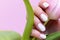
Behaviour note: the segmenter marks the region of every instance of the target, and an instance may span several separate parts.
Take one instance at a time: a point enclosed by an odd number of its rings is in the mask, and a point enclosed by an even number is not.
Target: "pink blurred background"
[[[15,31],[21,34],[21,36],[23,32],[25,27],[26,21],[26,13],[25,6],[23,2],[23,0],[0,0],[0,31]],[[33,0],[31,2],[36,5],[34,2],[37,2]]]
[[[22,0],[0,0],[0,31],[4,30],[4,31],[8,30],[6,31],[15,31],[21,34],[23,33],[23,30],[26,22],[25,18],[26,20],[26,15],[25,8],[23,4]]]

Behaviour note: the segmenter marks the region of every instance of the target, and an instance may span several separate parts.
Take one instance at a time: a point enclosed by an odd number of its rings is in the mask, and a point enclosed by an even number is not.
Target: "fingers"
[[[42,39],[46,39],[46,35],[42,33],[41,33],[38,31],[34,29],[33,28],[32,33],[31,35],[37,38]]]
[[[59,10],[60,9],[60,0],[53,0],[51,1],[51,0],[42,0],[40,1],[39,5],[41,8],[46,9],[45,11],[46,11],[47,14],[49,16],[49,19],[56,20],[59,18],[60,15],[60,11]],[[46,6],[46,8],[43,7]],[[48,5],[49,5],[49,8]],[[43,6],[44,5],[44,6]],[[48,8],[47,7],[48,7]],[[46,8],[47,8],[47,9]]]
[[[42,31],[42,32],[46,30],[45,26],[44,26],[36,16],[34,16],[34,24],[38,30]]]
[[[34,13],[36,15],[34,16],[34,25],[38,30],[42,31],[43,33],[46,29],[45,26],[42,23],[41,20],[44,22],[48,21],[48,15],[41,8],[46,9],[47,7],[49,7],[49,4],[47,2],[45,2],[45,0],[41,2],[40,7],[39,6],[35,6],[34,5],[32,6],[33,7]],[[37,38],[44,39],[46,38],[46,35],[39,32],[40,32],[34,29],[32,30],[32,34],[31,35]],[[42,19],[40,20],[40,19]]]
[[[34,7],[34,11],[35,15],[39,17],[43,22],[44,20],[44,22],[48,20],[48,17],[46,13],[39,7]]]
[[[48,8],[49,6],[49,4],[45,1],[47,0],[42,0],[39,2],[39,6],[44,9]]]

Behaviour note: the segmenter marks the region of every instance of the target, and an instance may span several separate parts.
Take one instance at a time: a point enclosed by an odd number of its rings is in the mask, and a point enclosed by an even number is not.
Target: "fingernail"
[[[40,38],[42,39],[46,39],[46,35],[44,34],[40,34]]]
[[[46,30],[45,26],[40,23],[39,22],[38,27],[40,30],[41,31],[45,31]]]
[[[43,5],[46,9],[49,5],[47,2],[44,2]]]
[[[47,21],[48,21],[48,17],[44,14],[41,14],[40,16],[43,22],[44,20],[44,22]]]

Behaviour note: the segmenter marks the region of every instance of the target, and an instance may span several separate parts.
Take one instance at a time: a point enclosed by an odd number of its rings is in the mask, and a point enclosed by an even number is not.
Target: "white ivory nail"
[[[41,14],[40,16],[43,22],[44,21],[48,21],[48,17],[44,14]]]
[[[45,31],[46,30],[45,26],[40,23],[38,25],[38,29],[40,29],[40,31]]]
[[[46,9],[49,5],[47,2],[44,2],[43,5]]]
[[[46,39],[46,35],[44,34],[40,34],[40,38],[42,39]]]

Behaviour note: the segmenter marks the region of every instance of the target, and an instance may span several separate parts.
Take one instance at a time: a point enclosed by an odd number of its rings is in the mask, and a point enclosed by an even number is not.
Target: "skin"
[[[60,18],[60,11],[59,10],[60,7],[59,7],[59,4],[58,4],[58,7],[56,7],[56,4],[57,4],[57,0],[56,0],[56,2],[53,0],[52,3],[50,2],[51,0],[41,0],[38,5],[35,6],[35,5],[32,4],[33,10],[34,10],[34,14],[36,15],[34,16],[34,26],[33,26],[34,28],[33,28],[31,36],[37,37],[35,37],[41,39],[40,36],[39,36],[40,34],[44,34],[44,32],[42,33],[40,29],[39,30],[37,25],[38,25],[38,23],[40,23],[43,24],[43,22],[46,22],[42,20],[42,18],[40,16],[42,13],[45,14],[47,17],[49,17],[49,19],[52,19],[48,22],[48,24],[46,25],[46,30],[49,35],[49,34],[57,31],[60,31],[60,19],[59,18]],[[47,2],[49,4],[49,7],[48,8],[46,8],[43,5],[44,2]],[[53,12],[52,11],[55,6],[57,10],[58,9],[57,11],[54,10]],[[54,2],[56,3],[54,4]],[[45,10],[43,11],[43,10]],[[53,30],[53,29],[55,29]],[[59,1],[60,2],[60,1]],[[52,5],[53,5],[53,6]],[[59,8],[58,7],[59,7]],[[51,13],[52,13],[52,14]],[[57,27],[57,28],[56,28]]]
[[[60,10],[60,0],[52,0],[52,1],[51,0],[47,0],[48,3],[49,3],[50,6],[49,8],[45,10],[46,12],[47,13],[50,19],[56,20],[60,18],[60,11],[59,10]],[[50,3],[49,1],[51,1]],[[52,3],[51,3],[52,2]]]

